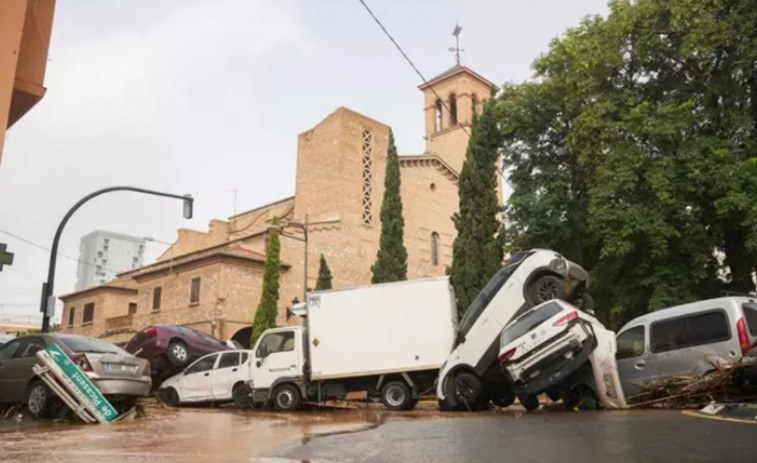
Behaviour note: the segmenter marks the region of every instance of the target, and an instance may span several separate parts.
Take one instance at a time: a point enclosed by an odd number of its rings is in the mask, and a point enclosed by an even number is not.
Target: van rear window
[[[659,353],[694,346],[724,341],[730,339],[730,332],[724,312],[720,311],[714,311],[652,323],[650,341],[652,353]]]
[[[744,316],[745,317],[750,335],[757,336],[757,303],[744,303],[742,305]]]

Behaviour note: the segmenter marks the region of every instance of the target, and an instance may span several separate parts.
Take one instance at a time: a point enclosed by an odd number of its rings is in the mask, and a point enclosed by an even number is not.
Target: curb
[[[688,416],[734,422],[757,424],[757,405],[737,403],[733,404],[726,404],[712,403],[698,411],[686,410],[681,413]]]

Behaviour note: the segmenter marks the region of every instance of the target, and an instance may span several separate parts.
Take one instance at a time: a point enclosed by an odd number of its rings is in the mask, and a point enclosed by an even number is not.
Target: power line
[[[0,233],[5,234],[20,241],[48,252],[51,252],[51,249],[33,242],[24,238],[4,230],[0,229]],[[67,255],[60,252],[56,253],[62,257],[90,266],[99,267],[113,273],[120,273],[113,270],[109,268],[73,257]]]
[[[381,29],[416,73],[420,77],[424,84],[428,86],[447,112],[451,113],[450,109],[445,102],[432,86],[430,86],[427,80],[419,70],[417,67],[392,36],[385,27],[368,6],[364,0],[358,0]],[[460,124],[460,127],[470,138],[470,134],[464,126]]]

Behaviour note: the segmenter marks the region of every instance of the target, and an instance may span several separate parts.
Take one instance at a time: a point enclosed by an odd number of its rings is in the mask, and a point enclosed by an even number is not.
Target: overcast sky
[[[420,153],[424,150],[421,81],[356,0],[285,1],[223,0],[57,0],[45,85],[48,89],[45,98],[8,132],[0,170],[0,238],[15,255],[15,263],[0,273],[0,317],[22,314],[37,316],[41,283],[45,278],[49,253],[4,234],[9,232],[49,248],[57,225],[65,212],[81,197],[104,186],[130,185],[195,196],[195,219],[182,220],[180,202],[130,193],[112,193],[93,200],[74,215],[63,234],[60,251],[77,257],[80,237],[98,228],[171,242],[180,226],[205,230],[210,218],[227,218],[234,210],[232,190],[238,190],[237,212],[294,194],[296,135],[309,129],[341,105],[391,125],[401,154]],[[432,1],[366,0],[369,5],[428,79],[454,65],[454,57],[447,49],[455,42],[451,34],[456,21],[462,26],[463,63],[498,84],[523,81],[531,75],[530,64],[559,35],[588,15],[607,13],[606,0],[436,0]],[[74,291],[77,262],[59,257],[55,292],[59,295]],[[153,260],[167,245],[148,242],[147,257]]]

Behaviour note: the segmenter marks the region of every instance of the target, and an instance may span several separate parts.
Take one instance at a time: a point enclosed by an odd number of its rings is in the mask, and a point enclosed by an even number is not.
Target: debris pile
[[[741,364],[731,364],[727,365],[717,365],[714,371],[705,375],[696,377],[677,376],[658,379],[644,387],[644,392],[627,397],[631,408],[693,409],[698,409],[714,401],[719,403],[750,402],[757,402],[757,391],[753,388],[749,389],[741,387],[739,382]]]

